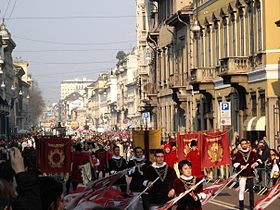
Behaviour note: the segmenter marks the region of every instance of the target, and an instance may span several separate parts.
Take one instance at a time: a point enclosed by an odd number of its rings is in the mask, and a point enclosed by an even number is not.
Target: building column
[[[277,100],[280,100],[279,98],[275,97],[268,97],[267,100],[267,109],[266,117],[267,115],[266,122],[266,135],[269,142],[270,149],[271,148],[276,148],[278,144],[278,142],[276,142],[276,139],[277,131],[280,132],[280,109],[279,104],[280,102]],[[276,110],[277,108],[278,107],[278,110]],[[277,105],[278,102],[278,106]],[[274,114],[271,114],[272,113]]]

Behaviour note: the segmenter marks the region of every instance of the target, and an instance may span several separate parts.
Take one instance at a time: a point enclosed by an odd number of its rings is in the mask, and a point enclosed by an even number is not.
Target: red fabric
[[[89,162],[89,154],[88,152],[84,152],[78,153],[80,152],[74,152],[73,158],[73,162],[72,177],[72,181],[78,183],[83,183],[82,177],[81,174],[81,169],[79,169],[79,166],[83,165]]]
[[[171,144],[165,144],[164,147],[164,149],[169,148],[171,149]]]
[[[228,135],[228,131],[223,132],[223,133],[218,131],[214,132],[212,132],[208,131],[207,133],[203,133],[201,134],[202,142],[202,155],[203,153],[202,160],[202,168],[218,167],[222,165],[230,165],[231,163],[230,155],[230,151]]]
[[[197,133],[193,133],[181,135],[178,132],[177,135],[177,142],[178,148],[177,154],[178,152],[178,157],[179,161],[186,159],[187,155],[190,150],[190,144],[192,140],[196,140],[197,142],[197,146],[200,151],[201,151],[201,144],[200,135]]]
[[[186,159],[190,161],[192,164],[192,175],[198,177],[198,178],[202,178],[203,176],[201,165],[201,157],[200,153],[198,149],[194,149],[196,150],[191,150],[187,155]]]
[[[164,160],[167,164],[168,165],[173,168],[174,164],[178,161],[176,151],[172,151],[169,153],[165,153],[164,156]]]
[[[35,142],[36,144],[36,157],[38,161],[38,167],[41,169],[42,173],[51,174],[63,174],[70,173],[71,167],[71,140],[67,138],[63,138],[54,136],[50,137],[42,137],[38,139],[37,138]]]
[[[256,202],[255,210],[262,210],[266,208],[267,207],[279,197],[280,197],[280,178],[273,187],[267,192],[265,196]]]

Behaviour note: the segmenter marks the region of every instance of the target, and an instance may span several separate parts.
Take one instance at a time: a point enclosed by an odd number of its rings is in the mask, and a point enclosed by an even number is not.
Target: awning
[[[244,126],[245,131],[265,131],[266,123],[266,117],[264,116],[260,116],[262,117],[253,117],[246,120],[245,119]]]

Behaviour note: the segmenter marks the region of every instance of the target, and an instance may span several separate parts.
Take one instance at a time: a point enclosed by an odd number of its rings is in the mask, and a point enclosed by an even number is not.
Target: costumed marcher
[[[92,170],[91,169],[92,173],[92,181],[97,180],[97,175],[99,172],[98,173],[98,168],[100,164],[99,158],[98,160],[94,152],[92,152],[91,155],[91,162],[92,166],[91,164]]]
[[[175,163],[178,161],[176,151],[172,150],[172,148],[171,144],[165,144],[164,147],[164,162],[166,162],[168,166],[172,167],[173,168]]]
[[[198,181],[197,177],[193,176],[192,173],[192,165],[190,161],[188,160],[183,160],[178,163],[178,168],[180,172],[180,177],[175,180],[173,184],[173,188],[169,192],[169,196],[174,196],[176,193],[176,197],[177,196],[194,187],[195,185]],[[197,187],[178,201],[177,204],[177,210],[201,210],[201,204],[200,200],[206,198],[206,194],[202,192],[203,186],[201,187]]]
[[[199,149],[198,149],[196,140],[192,140],[191,143],[191,149],[188,153],[186,159],[190,161],[192,164],[192,176],[198,177],[197,178],[199,182],[203,177],[204,175],[201,169],[201,155]]]
[[[128,176],[132,177],[129,187],[132,193],[136,196],[142,192],[146,188],[143,186],[144,178],[143,173],[148,166],[151,165],[151,162],[145,158],[144,154],[144,150],[140,147],[135,147],[133,151],[134,151],[134,156],[131,158],[133,159],[128,162],[128,168],[132,168],[128,171]],[[148,210],[149,209],[148,202],[148,197],[147,193],[143,193],[141,197],[142,197],[142,201],[143,207],[144,210]],[[136,209],[137,205],[140,203],[136,201],[135,201],[133,205],[131,205],[130,209]]]
[[[72,182],[73,190],[75,190],[77,188],[78,184],[83,184],[84,182],[82,175],[82,169],[83,165],[84,165],[91,162],[89,152],[82,152],[82,146],[79,142],[75,147],[75,151],[73,154],[72,172]]]
[[[107,158],[107,151],[105,150],[103,145],[102,144],[98,144],[99,148],[96,152],[96,157],[99,161],[100,163],[98,167],[98,173],[96,173],[97,179],[99,179],[99,175],[101,171],[102,174],[102,178],[104,178],[107,170],[108,159]]]
[[[155,161],[152,165],[148,166],[146,170],[144,172],[144,180],[143,184],[145,187],[149,187],[148,193],[149,197],[150,207],[151,210],[156,209],[161,205],[165,204],[170,198],[168,197],[168,193],[171,189],[174,181],[177,177],[175,170],[164,162],[164,151],[158,148],[155,152]],[[153,181],[157,179],[159,177],[157,181],[153,183]]]
[[[233,161],[234,163],[233,165],[238,171],[244,168],[248,164],[247,168],[246,168],[240,173],[239,182],[240,189],[239,192],[239,202],[240,210],[244,210],[244,202],[245,192],[246,184],[249,190],[249,196],[250,210],[254,209],[254,193],[253,189],[254,183],[255,173],[254,175],[254,170],[260,163],[261,165],[261,161],[259,158],[257,153],[255,152],[249,147],[248,140],[244,139],[243,138],[240,142],[241,148],[236,154]]]
[[[116,145],[113,149],[113,155],[111,159],[110,158],[108,162],[108,166],[109,174],[111,175],[117,173],[117,172],[125,170],[127,168],[127,164],[125,159],[124,158],[120,156],[120,148],[117,146]],[[127,191],[127,184],[125,175],[121,177],[114,185],[120,187],[121,191],[124,193],[128,192]]]

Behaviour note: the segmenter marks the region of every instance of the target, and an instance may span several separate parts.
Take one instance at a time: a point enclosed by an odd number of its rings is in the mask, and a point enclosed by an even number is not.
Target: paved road
[[[217,196],[214,200],[207,204],[203,207],[203,210],[227,210],[234,209],[238,210],[239,201],[238,200],[238,191],[236,191],[233,189],[225,189],[224,191]],[[265,210],[280,210],[280,199],[279,199],[275,201]],[[250,194],[246,193],[245,198],[245,208],[248,209],[249,209],[249,195]],[[259,196],[255,194],[255,201],[259,200],[262,196]]]

